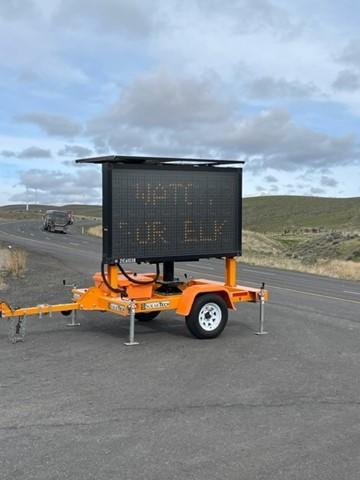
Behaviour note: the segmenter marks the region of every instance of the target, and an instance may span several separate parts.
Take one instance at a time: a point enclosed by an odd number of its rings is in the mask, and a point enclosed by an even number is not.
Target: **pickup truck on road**
[[[69,225],[73,225],[73,216],[71,212],[60,211],[54,210],[47,210],[43,217],[43,230],[50,232],[59,232],[66,233]]]

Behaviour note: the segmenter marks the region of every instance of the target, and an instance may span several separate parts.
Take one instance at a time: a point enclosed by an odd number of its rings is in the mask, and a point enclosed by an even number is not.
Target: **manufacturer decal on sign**
[[[146,303],[141,305],[141,309],[143,310],[147,310],[161,308],[165,308],[169,306],[170,306],[170,301],[158,301],[156,302]]]
[[[136,259],[134,258],[120,258],[118,261],[119,265],[120,264],[135,263],[136,261]]]
[[[120,311],[127,311],[127,307],[126,307],[122,305],[112,303],[108,305],[111,310]]]

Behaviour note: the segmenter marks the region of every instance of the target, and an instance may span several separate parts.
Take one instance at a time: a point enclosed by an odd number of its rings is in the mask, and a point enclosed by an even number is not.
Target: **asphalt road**
[[[0,221],[0,239],[10,245],[14,244],[25,248],[30,251],[39,252],[52,255],[61,260],[72,265],[85,274],[91,274],[99,269],[102,248],[100,239],[81,234],[82,226],[74,226],[68,234],[53,234],[42,231],[40,222],[32,220],[26,221]],[[263,281],[272,291],[272,295],[276,291],[298,294],[300,298],[304,296],[316,296],[323,298],[353,302],[360,305],[360,282],[336,279],[314,275],[264,267],[256,267],[240,264],[238,270],[238,283],[260,286]],[[223,278],[224,264],[222,260],[202,260],[198,262],[185,262],[177,264],[177,275],[181,277],[185,273],[199,277],[219,280]],[[151,266],[134,267],[138,270],[151,270]]]
[[[259,285],[264,280],[272,298],[266,306],[266,336],[256,336],[258,305],[240,304],[221,336],[213,341],[197,341],[189,335],[182,320],[166,312],[149,324],[135,326],[140,346],[129,348],[122,345],[127,336],[127,323],[108,314],[88,313],[80,315],[81,326],[74,330],[67,329],[62,316],[30,320],[25,344],[12,345],[6,342],[7,322],[0,324],[0,444],[1,478],[8,479],[220,479],[358,479],[360,468],[360,392],[359,371],[360,349],[360,283],[239,264],[238,282],[242,284]],[[68,235],[42,233],[38,222],[0,222],[0,240],[10,245],[24,246],[46,269],[41,282],[31,269],[27,286],[18,302],[33,300],[36,305],[38,293],[44,296],[58,272],[66,271],[87,280],[99,267],[102,246],[99,240],[85,236],[76,228]],[[204,278],[221,279],[224,263],[214,260],[179,264],[177,275],[186,273]]]

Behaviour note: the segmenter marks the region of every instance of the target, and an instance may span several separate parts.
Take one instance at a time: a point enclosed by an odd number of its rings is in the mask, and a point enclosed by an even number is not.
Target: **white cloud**
[[[276,183],[278,182],[278,178],[274,177],[276,176],[270,175],[268,175],[264,177],[264,180],[268,183]]]
[[[11,158],[16,156],[16,153],[14,151],[8,150],[3,150],[0,152],[0,156],[8,158]]]
[[[307,128],[297,126],[287,111],[273,111],[264,111],[259,115],[243,119],[236,123],[233,128],[226,130],[223,142],[224,147],[233,151],[242,151],[248,155],[254,155],[258,157],[252,161],[253,168],[274,168],[282,170],[293,171],[309,167],[317,169],[338,164],[347,164],[359,161],[359,149],[354,134],[341,137],[335,137]]]
[[[351,92],[360,90],[360,75],[354,71],[348,70],[341,70],[333,83],[334,90],[347,91]]]
[[[51,135],[67,137],[72,137],[78,135],[82,132],[82,128],[80,124],[64,116],[42,112],[32,112],[24,114],[15,116],[15,120],[19,122],[26,123],[34,124],[44,130],[47,134]]]
[[[143,37],[147,36],[159,26],[157,18],[157,11],[162,2],[157,3],[140,0],[103,0],[100,2],[97,0],[62,0],[59,5],[58,9],[54,16],[54,22],[61,25],[65,28],[85,28],[89,30],[94,29],[102,34],[111,32],[119,35],[123,34]]]
[[[182,155],[219,156],[223,158],[247,158],[251,168],[272,168],[288,171],[300,170],[309,167],[318,169],[341,163],[342,165],[359,162],[359,149],[355,135],[332,136],[309,128],[296,125],[290,114],[285,110],[266,110],[254,115],[244,115],[235,98],[227,97],[226,101],[221,100],[218,84],[160,72],[139,79],[127,89],[123,89],[119,99],[110,110],[90,123],[87,131],[96,138],[100,138],[114,151],[133,151],[147,153]]]
[[[87,157],[91,155],[92,154],[92,150],[87,147],[82,146],[78,145],[65,145],[62,149],[58,151],[58,155],[62,156],[75,157]]]
[[[216,95],[214,83],[204,79],[199,80],[163,71],[143,75],[126,88],[121,91],[120,98],[105,115],[90,123],[88,131],[101,129],[105,132],[113,126],[122,125],[132,125],[137,127],[152,128],[157,127],[165,129],[182,129],[198,123],[215,123],[225,120],[231,113],[231,106],[229,101],[221,100],[220,95]]]
[[[298,99],[311,97],[319,91],[313,84],[309,83],[308,84],[302,83],[296,80],[288,80],[280,78],[278,79],[270,77],[260,77],[252,80],[246,85],[247,91],[251,97],[258,99],[285,98],[291,98]]]
[[[19,184],[26,189],[23,191],[15,194],[9,199],[13,202],[27,202],[36,201],[42,203],[56,204],[73,203],[88,203],[95,204],[101,202],[101,180],[100,169],[87,169],[81,168],[81,171],[77,170],[70,174],[66,172],[55,170],[46,170],[32,169],[21,172]]]
[[[327,192],[323,189],[318,187],[311,187],[310,189],[310,193],[314,195],[321,195]]]
[[[347,43],[343,50],[337,58],[339,62],[359,68],[360,68],[360,39],[353,39]]]
[[[28,159],[36,159],[49,158],[52,156],[50,150],[34,146],[30,146],[19,152],[17,152],[10,150],[1,150],[0,154],[1,157],[9,158]]]
[[[0,18],[13,22],[21,21],[32,17],[37,13],[36,4],[31,0],[2,0],[0,3]]]
[[[338,181],[335,178],[323,175],[322,177],[321,175],[321,182],[320,182],[322,186],[329,187],[335,187],[338,185]]]
[[[48,149],[44,149],[39,147],[33,146],[27,148],[19,153],[18,153],[17,157],[21,159],[43,158],[50,158],[51,156],[51,151]]]
[[[64,41],[59,34],[42,14],[43,7],[35,8],[34,3],[24,2],[24,10],[22,10],[23,2],[6,0],[0,4],[12,5],[11,10],[16,18],[11,20],[0,13],[0,42],[1,46],[0,67],[4,73],[18,79],[32,81],[36,80],[49,81],[57,80],[57,88],[72,83],[84,83],[89,80],[84,71],[63,55]],[[31,9],[30,15],[30,5],[34,5]]]
[[[222,19],[227,19],[233,27],[235,31],[243,33],[256,32],[265,29],[269,29],[277,36],[292,36],[298,34],[301,30],[301,23],[293,21],[286,9],[269,0],[234,0],[225,2],[221,0],[195,0],[199,6],[202,14],[215,17],[218,21]]]

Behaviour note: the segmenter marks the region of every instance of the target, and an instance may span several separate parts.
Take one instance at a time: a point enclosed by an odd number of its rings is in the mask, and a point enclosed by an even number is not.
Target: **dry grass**
[[[6,249],[0,249],[0,289],[4,288],[5,286],[4,277],[7,275],[8,271],[8,267],[10,259],[10,251]]]
[[[97,226],[90,227],[87,229],[87,233],[90,235],[102,238],[102,227],[101,225],[97,225]]]
[[[24,274],[26,270],[27,262],[27,254],[24,250],[18,249],[12,249],[11,251],[9,267],[9,271],[13,276],[17,278],[21,278]]]
[[[11,249],[0,249],[0,284],[4,285],[3,279],[9,274],[17,278],[23,277],[26,270],[27,262],[27,255],[25,251],[17,248]]]
[[[264,256],[273,255],[280,255],[284,254],[286,249],[281,242],[277,240],[263,234],[256,232],[245,230],[243,230],[243,252],[247,255],[260,255]]]
[[[244,255],[238,260],[242,262],[254,265],[265,266],[310,273],[338,278],[356,280],[360,280],[360,262],[350,260],[326,258],[321,258],[321,254],[329,253],[329,249],[327,245],[317,250],[308,248],[310,257],[303,257],[295,258],[290,254],[288,247],[281,242],[266,235],[250,231],[244,231],[243,246]]]
[[[10,258],[10,250],[3,248],[1,249],[0,250],[0,271],[6,271],[9,264]]]
[[[238,259],[239,261],[249,264],[261,266],[265,266],[310,273],[337,278],[340,278],[354,280],[360,280],[360,263],[358,262],[339,260],[319,260],[313,264],[309,265],[303,263],[299,260],[275,256],[268,256],[246,255]]]

